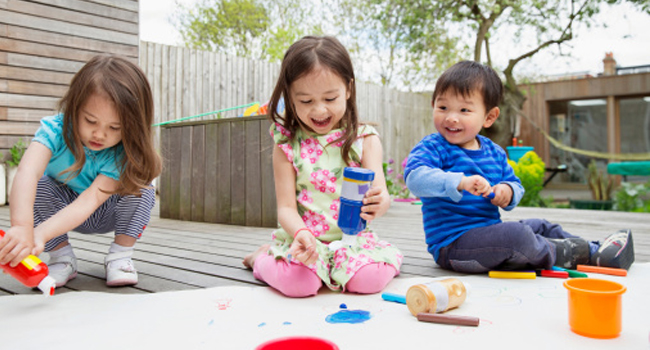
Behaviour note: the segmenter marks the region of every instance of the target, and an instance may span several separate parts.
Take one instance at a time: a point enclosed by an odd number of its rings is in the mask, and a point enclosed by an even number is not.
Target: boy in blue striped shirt
[[[634,259],[632,236],[630,230],[622,230],[608,237],[602,245],[597,242],[590,242],[564,231],[561,226],[542,219],[529,219],[516,222],[501,222],[499,208],[513,210],[524,195],[524,189],[508,163],[505,151],[489,139],[478,134],[482,128],[489,128],[499,116],[503,92],[501,80],[490,67],[471,61],[462,61],[450,68],[438,79],[432,99],[433,117],[437,133],[426,136],[410,153],[405,170],[406,184],[413,194],[421,198],[425,234],[429,251],[440,266],[446,269],[468,273],[482,273],[492,270],[549,269],[553,266],[575,268],[577,264],[589,264],[628,269]]]

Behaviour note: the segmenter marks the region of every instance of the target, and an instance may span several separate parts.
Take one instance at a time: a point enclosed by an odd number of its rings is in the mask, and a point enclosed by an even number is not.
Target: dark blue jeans
[[[577,237],[563,230],[561,226],[542,219],[528,219],[517,222],[507,222],[469,230],[451,244],[441,249],[437,262],[442,267],[449,270],[466,273],[483,273],[492,270],[510,270],[533,269],[539,268],[550,269],[555,262],[556,256],[555,246],[545,238],[555,238],[560,239]]]

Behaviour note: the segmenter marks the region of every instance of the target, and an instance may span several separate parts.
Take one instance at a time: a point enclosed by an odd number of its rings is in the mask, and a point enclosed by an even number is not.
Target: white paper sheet
[[[572,333],[568,325],[567,292],[562,285],[564,279],[538,278],[534,280],[492,279],[484,275],[459,278],[471,285],[471,291],[465,303],[448,314],[481,317],[480,327],[466,327],[419,322],[409,312],[406,305],[383,301],[380,295],[361,295],[330,293],[324,290],[315,297],[300,299],[287,298],[267,287],[222,287],[190,291],[170,292],[141,295],[125,295],[90,292],[73,292],[46,298],[39,295],[0,296],[0,348],[5,349],[208,349],[252,349],[270,339],[289,336],[314,336],[331,340],[343,350],[384,349],[432,349],[442,347],[464,348],[579,349],[649,349],[650,342],[650,263],[632,265],[627,278],[590,273],[590,277],[614,280],[629,288],[623,296],[623,331],[619,338],[608,340],[591,339]],[[360,324],[333,324],[326,322],[326,316],[338,312],[343,302],[351,310],[371,311],[372,319]],[[397,278],[384,291],[404,294],[410,285],[434,280],[430,278]]]

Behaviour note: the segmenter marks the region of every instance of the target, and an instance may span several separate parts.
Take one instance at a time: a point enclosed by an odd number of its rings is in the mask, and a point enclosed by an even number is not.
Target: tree
[[[443,26],[438,26],[433,15],[421,11],[422,7],[417,6],[410,0],[395,0],[391,1],[375,0],[341,0],[340,6],[335,7],[341,9],[340,14],[335,16],[341,37],[353,56],[365,65],[357,65],[357,74],[369,80],[385,86],[403,89],[418,89],[434,80],[443,70],[466,54],[467,46],[461,44],[459,38],[450,36]],[[414,35],[419,28],[427,30],[419,32],[417,40]],[[371,65],[370,69],[365,69],[367,64]]]
[[[418,0],[364,0],[366,8],[376,9],[380,12],[368,11],[360,14],[366,21],[379,23],[374,28],[380,31],[386,37],[390,37],[391,31],[400,33],[401,44],[408,51],[412,58],[408,69],[415,70],[426,68],[416,60],[424,58],[446,62],[460,51],[453,52],[453,45],[468,41],[472,42],[473,60],[493,66],[490,48],[490,39],[499,35],[499,29],[514,30],[513,44],[517,44],[518,54],[510,59],[505,67],[492,67],[503,74],[505,90],[504,102],[501,108],[501,117],[486,133],[492,140],[503,146],[507,145],[513,136],[516,126],[517,116],[525,100],[525,96],[519,88],[515,74],[515,67],[521,62],[550,47],[557,47],[561,54],[562,45],[573,39],[573,30],[578,24],[591,25],[593,16],[600,11],[601,4],[618,4],[621,0],[442,0],[436,1]],[[397,31],[383,23],[395,15],[400,19]],[[643,11],[650,11],[649,0],[631,0]],[[535,38],[529,42],[521,42],[522,37]],[[385,39],[379,38],[385,42],[390,42]]]
[[[289,46],[306,33],[320,33],[319,26],[304,24],[310,22],[305,19],[310,12],[311,2],[303,2],[296,0],[204,0],[189,8],[178,3],[175,15],[175,25],[180,32],[187,47],[204,50],[214,51],[243,57],[273,61],[280,60]]]

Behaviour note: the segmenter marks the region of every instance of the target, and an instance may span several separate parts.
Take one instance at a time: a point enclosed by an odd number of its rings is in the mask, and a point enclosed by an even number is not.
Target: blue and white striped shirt
[[[513,191],[513,198],[506,210],[512,210],[520,201],[524,193],[520,180],[515,176],[512,167],[508,165],[505,151],[486,137],[476,135],[481,147],[477,150],[470,150],[451,144],[438,132],[425,137],[410,153],[405,170],[406,183],[411,192],[422,200],[422,206],[424,229],[429,252],[437,259],[441,248],[447,246],[469,229],[501,223],[499,207],[491,204],[489,199],[473,195],[466,191],[457,191],[458,186],[463,176],[481,175],[493,186],[501,183],[509,185]]]

